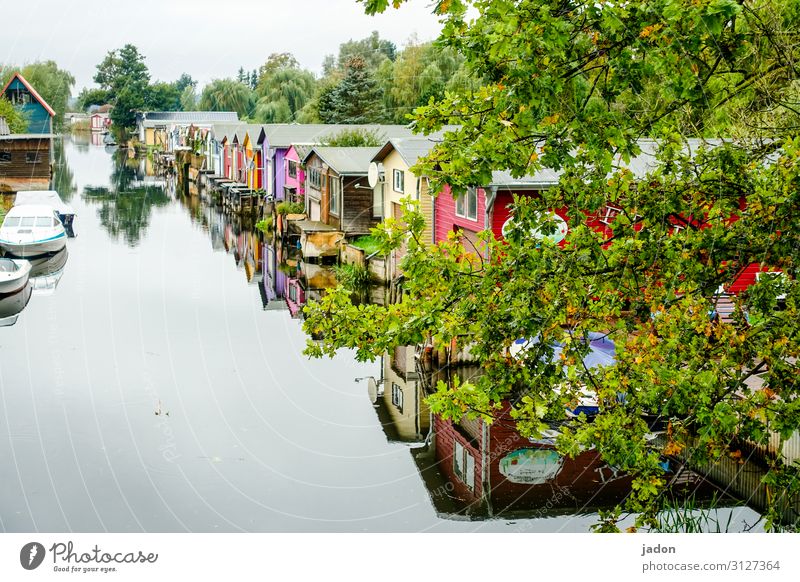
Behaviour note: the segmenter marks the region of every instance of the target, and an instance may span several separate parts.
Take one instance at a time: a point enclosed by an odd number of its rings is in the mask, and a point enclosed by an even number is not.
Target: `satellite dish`
[[[382,170],[382,166],[375,162],[371,162],[369,166],[368,173],[368,182],[371,188],[375,188],[381,181],[382,176],[383,172]]]
[[[553,223],[555,227],[555,231],[549,234],[545,234],[539,229],[532,229],[529,234],[533,238],[537,240],[542,240],[546,239],[556,244],[564,240],[568,232],[568,226],[565,220],[556,213],[550,212],[544,218],[545,221]],[[502,225],[502,233],[504,237],[508,237],[509,232],[514,225],[514,217],[512,216]]]

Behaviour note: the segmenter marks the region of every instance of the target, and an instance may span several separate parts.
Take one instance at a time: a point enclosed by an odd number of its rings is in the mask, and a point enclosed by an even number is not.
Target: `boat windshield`
[[[25,227],[30,227],[34,225],[34,217],[22,217],[21,219],[20,226]]]
[[[3,226],[10,227],[18,227],[20,223],[20,217],[16,216],[12,216],[14,217],[6,217],[5,222],[4,220]]]
[[[0,272],[13,272],[17,271],[18,267],[16,263],[9,259],[0,259]]]
[[[53,218],[44,216],[46,217],[36,217],[35,226],[38,227],[48,227],[52,226],[52,224]]]

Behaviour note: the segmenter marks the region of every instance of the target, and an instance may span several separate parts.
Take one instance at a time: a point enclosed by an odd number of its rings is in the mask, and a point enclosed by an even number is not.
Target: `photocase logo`
[[[23,546],[20,552],[20,562],[23,568],[27,570],[33,570],[41,565],[45,557],[46,552],[44,546],[37,542],[30,542]]]

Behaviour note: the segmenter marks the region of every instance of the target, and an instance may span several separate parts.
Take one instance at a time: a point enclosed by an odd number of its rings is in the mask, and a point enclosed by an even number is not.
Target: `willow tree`
[[[533,436],[557,425],[559,449],[568,455],[591,446],[609,463],[635,476],[626,509],[637,512],[640,525],[652,522],[667,480],[659,462],[665,453],[697,464],[740,455],[745,445],[764,445],[773,433],[786,440],[800,426],[798,287],[796,279],[800,253],[800,185],[796,64],[800,55],[800,5],[794,0],[644,0],[584,2],[573,0],[441,0],[435,7],[444,24],[441,43],[460,52],[479,88],[444,93],[435,103],[416,109],[416,128],[427,133],[448,124],[459,125],[413,171],[429,177],[435,190],[448,183],[456,193],[491,182],[491,171],[508,170],[517,178],[547,167],[560,171],[560,185],[514,204],[515,218],[503,242],[484,232],[485,249],[478,258],[456,238],[432,247],[418,242],[423,218],[411,208],[405,232],[390,218],[379,229],[385,249],[406,242],[405,294],[399,304],[353,306],[342,288],[307,308],[306,330],[322,340],[307,347],[310,356],[332,355],[339,347],[356,348],[359,359],[370,359],[399,344],[467,342],[486,373],[472,384],[439,387],[429,399],[432,411],[452,419],[478,414],[491,421],[502,401],[511,401],[521,432]],[[799,491],[798,466],[776,458],[769,468],[770,526],[787,497]],[[764,277],[734,298],[731,320],[714,317],[721,292],[751,263],[785,275]],[[601,369],[583,366],[589,332],[604,332],[616,345],[616,364]],[[601,409],[592,419],[564,414],[583,388],[595,392]],[[632,174],[628,162],[640,152],[641,138],[656,138],[658,147],[646,176]],[[549,241],[551,209],[570,208],[567,237],[560,245]],[[586,223],[609,203],[620,209],[609,234],[588,227]],[[531,338],[529,349],[511,358],[508,349],[519,338]],[[655,416],[666,426],[664,443],[651,439]],[[385,10],[389,0],[364,0],[369,13]],[[605,518],[602,529],[615,529],[622,507]],[[551,361],[555,345],[565,346],[556,365]]]

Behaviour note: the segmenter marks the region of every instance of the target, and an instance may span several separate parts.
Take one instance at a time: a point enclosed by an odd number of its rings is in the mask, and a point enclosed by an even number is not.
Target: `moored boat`
[[[6,216],[0,229],[0,248],[15,257],[31,257],[59,251],[66,246],[67,234],[56,210],[49,206],[43,205],[24,205],[13,207]]]
[[[4,257],[0,259],[0,295],[15,293],[24,287],[28,282],[31,269],[31,265],[29,261],[22,259],[13,259]]]

